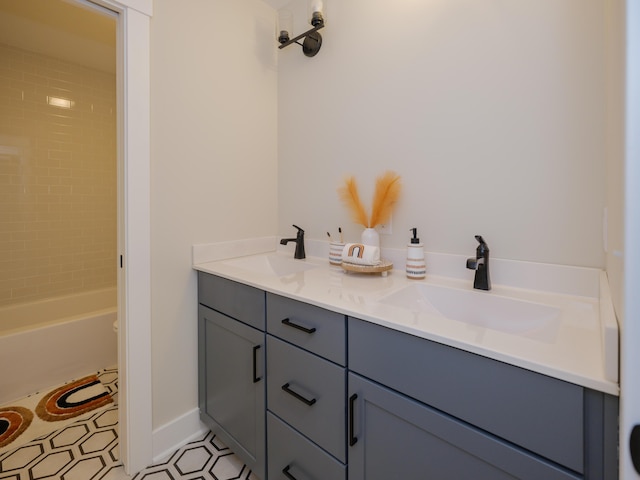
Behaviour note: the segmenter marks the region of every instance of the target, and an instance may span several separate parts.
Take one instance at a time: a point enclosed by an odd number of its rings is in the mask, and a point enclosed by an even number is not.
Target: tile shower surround
[[[50,57],[0,45],[0,306],[86,291],[116,285],[116,233],[117,223],[116,100],[115,75],[87,68]],[[71,109],[52,106],[47,103],[48,96],[73,101]]]

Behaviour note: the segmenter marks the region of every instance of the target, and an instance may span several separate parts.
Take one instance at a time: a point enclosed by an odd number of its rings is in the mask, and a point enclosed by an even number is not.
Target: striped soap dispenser
[[[423,244],[422,244],[417,236],[417,228],[413,228],[409,230],[413,233],[407,248],[406,273],[407,278],[414,279],[424,279],[426,275],[426,267]]]

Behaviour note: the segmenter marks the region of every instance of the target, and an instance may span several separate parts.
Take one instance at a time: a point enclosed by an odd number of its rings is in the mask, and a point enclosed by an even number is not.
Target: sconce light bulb
[[[324,25],[323,10],[324,7],[323,0],[308,0],[308,12],[310,19],[309,21],[312,26],[316,27]]]
[[[324,18],[323,20],[322,12],[318,11],[319,12],[313,12],[310,24],[315,27],[324,23]]]
[[[293,14],[289,11],[283,11],[279,12],[278,16],[277,29],[276,28],[277,39],[280,44],[284,44],[290,40],[289,32],[293,32]]]
[[[312,4],[311,6],[312,10],[314,13],[318,12],[321,14],[322,14],[323,8],[323,1],[321,0],[312,0]]]
[[[289,41],[290,37],[288,32],[284,30],[282,30],[279,35],[278,38],[279,43],[282,44],[283,44]]]

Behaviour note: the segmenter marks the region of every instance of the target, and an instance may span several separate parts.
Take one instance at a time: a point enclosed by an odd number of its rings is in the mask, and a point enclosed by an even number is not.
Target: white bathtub
[[[117,317],[116,298],[116,288],[109,288],[76,295],[72,295],[8,307],[0,308],[0,405],[39,391],[117,364],[117,339],[113,329],[113,324]]]

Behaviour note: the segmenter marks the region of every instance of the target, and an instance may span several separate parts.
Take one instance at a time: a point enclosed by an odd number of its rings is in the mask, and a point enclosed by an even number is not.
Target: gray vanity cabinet
[[[239,456],[260,479],[265,479],[266,466],[265,369],[264,292],[250,287],[217,277],[199,273],[199,320],[198,324],[199,344],[198,348],[199,362],[199,404],[201,420]]]
[[[199,402],[201,419],[263,480],[379,480],[411,478],[499,480],[513,478],[528,480],[614,480],[617,476],[617,432],[618,398],[472,353],[264,291],[202,272],[198,276],[199,320]]]

